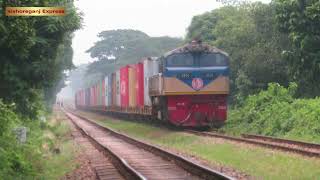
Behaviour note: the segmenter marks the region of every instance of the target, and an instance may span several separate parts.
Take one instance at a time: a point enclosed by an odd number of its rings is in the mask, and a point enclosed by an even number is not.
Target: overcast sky
[[[150,36],[161,36],[184,37],[186,33],[186,29],[190,23],[193,16],[201,14],[207,11],[209,11],[222,6],[214,0],[76,0],[75,4],[79,11],[84,12],[83,23],[84,25],[82,29],[77,31],[73,40],[74,57],[73,61],[75,65],[83,64],[88,62],[92,62],[92,59],[88,53],[85,53],[86,50],[93,46],[98,39],[97,34],[102,31],[106,30],[121,29],[131,29],[140,30],[146,33]]]

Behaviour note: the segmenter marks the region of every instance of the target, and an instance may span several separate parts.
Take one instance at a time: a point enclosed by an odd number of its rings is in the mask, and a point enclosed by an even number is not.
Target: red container
[[[135,65],[136,75],[136,82],[135,86],[136,90],[136,103],[137,107],[143,107],[144,105],[144,68],[143,63],[139,63]]]
[[[128,70],[129,66],[125,66],[125,67],[120,68],[120,95],[121,103],[121,107],[128,107],[129,105],[129,84],[128,79],[129,81],[128,74]]]

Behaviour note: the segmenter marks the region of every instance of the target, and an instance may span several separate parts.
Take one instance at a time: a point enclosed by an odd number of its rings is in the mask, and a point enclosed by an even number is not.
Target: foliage
[[[29,178],[33,177],[36,173],[36,169],[31,162],[37,162],[41,158],[40,147],[42,141],[40,136],[41,132],[39,125],[39,121],[22,120],[22,118],[14,112],[14,108],[13,105],[10,106],[3,104],[1,100],[0,101],[0,145],[0,177],[7,179],[18,179]],[[24,144],[19,144],[15,138],[15,133],[14,135],[13,129],[19,126],[28,126],[28,141]]]
[[[276,26],[275,11],[275,6],[272,4],[264,4],[257,2],[255,3],[241,3],[240,5],[223,7],[193,18],[191,24],[188,29],[187,40],[198,38],[222,49],[229,53],[231,59],[230,68],[231,92],[232,100],[241,100],[248,95],[259,91],[266,88],[269,82],[278,82],[286,86],[289,80],[287,70],[287,62],[281,59],[281,53],[283,49],[288,49],[290,45],[286,34],[279,32]]]
[[[158,56],[169,50],[175,48],[182,43],[182,39],[167,37],[150,37],[146,34],[140,31],[134,30],[112,30],[108,31],[103,31],[97,35],[102,39],[95,43],[96,44],[87,51],[91,56],[93,58],[97,58],[99,60],[89,65],[87,73],[96,76],[93,74],[98,74],[98,77],[107,74],[124,65],[138,62],[141,58],[146,57],[150,57]]]
[[[236,108],[230,111],[228,122],[224,130],[234,133],[251,133],[275,136],[283,136],[320,142],[320,98],[310,99],[295,99],[294,96],[297,90],[297,86],[295,83],[291,83],[289,87],[285,88],[276,83],[271,83],[266,91],[262,91],[255,95],[251,95],[246,98],[242,106]]]
[[[293,49],[287,49],[283,53],[290,65],[290,71],[295,80],[299,83],[300,93],[305,96],[312,97],[320,95],[320,81],[318,77],[320,72],[320,24],[320,2],[316,0],[274,0],[277,8],[277,17],[279,28],[284,32],[289,34],[289,37],[294,47]]]
[[[47,123],[23,118],[23,117],[14,112],[14,105],[6,105],[0,99],[0,175],[1,179],[57,179],[64,175],[68,172],[75,168],[76,163],[72,161],[77,153],[76,148],[71,141],[69,135],[70,129],[66,121],[58,121],[54,124],[52,124],[52,119]],[[15,127],[27,126],[27,139],[26,143],[18,143],[14,131]],[[57,154],[53,151],[59,148],[61,153]]]
[[[72,50],[71,46],[72,32],[79,28],[81,20],[72,3],[66,0],[58,2],[54,1],[32,0],[27,1],[3,1],[2,8],[9,6],[35,6],[62,5],[66,7],[67,16],[61,17],[9,17],[0,15],[0,85],[0,98],[9,103],[16,102],[17,111],[31,118],[35,118],[38,114],[38,111],[42,109],[43,100],[45,99],[47,107],[54,102],[56,93],[64,86],[63,79],[65,78],[64,71],[73,67],[72,60]]]

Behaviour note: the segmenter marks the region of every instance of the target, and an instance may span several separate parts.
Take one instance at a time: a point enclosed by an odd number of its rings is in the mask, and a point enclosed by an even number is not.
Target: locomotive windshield
[[[178,53],[180,54],[175,54],[171,55],[168,57],[166,63],[167,61],[167,66],[170,67],[189,67],[194,66],[194,59],[191,53]]]
[[[194,53],[196,54],[188,53],[181,53],[177,54],[174,54],[167,57],[166,64],[167,67],[201,67],[220,66],[227,66],[228,64],[228,60],[226,56],[222,54],[216,53]]]
[[[217,53],[202,53],[199,58],[199,65],[200,67],[213,66],[227,66],[228,64],[227,57],[221,54]]]

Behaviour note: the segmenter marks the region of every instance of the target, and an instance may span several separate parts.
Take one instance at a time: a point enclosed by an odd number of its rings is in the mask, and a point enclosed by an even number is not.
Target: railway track
[[[219,133],[207,132],[203,132],[191,130],[186,130],[186,132],[202,136],[212,137],[225,139],[238,142],[250,144],[264,147],[274,149],[283,150],[281,151],[291,152],[311,157],[316,157],[320,158],[320,144],[307,143],[305,142],[290,140],[265,136],[256,135],[248,134],[242,134],[242,137],[236,137],[223,134]]]
[[[87,158],[90,162],[90,165],[96,176],[94,178],[101,180],[105,180],[114,179],[120,180],[124,179],[124,178],[111,162],[109,158],[106,156],[100,151],[99,152],[99,147],[94,146],[90,140],[90,139],[86,137],[84,133],[82,132],[77,128],[75,126],[72,122],[68,122],[71,129],[71,133],[74,139],[79,146],[81,146]],[[76,174],[76,179],[86,178],[90,178],[88,177],[83,177],[79,178]]]
[[[135,139],[123,134],[114,131],[98,124],[85,118],[77,116],[78,115],[65,111],[67,116],[77,127],[80,130],[102,151],[110,157],[112,162],[116,168],[118,168],[122,175],[127,179],[232,179],[232,178],[219,172],[193,162],[183,157],[167,151],[161,148],[155,146]]]

